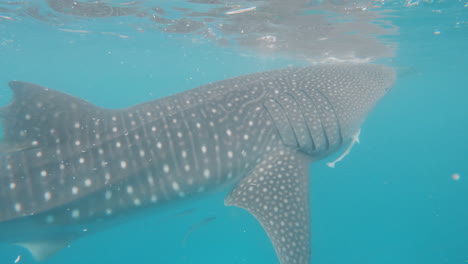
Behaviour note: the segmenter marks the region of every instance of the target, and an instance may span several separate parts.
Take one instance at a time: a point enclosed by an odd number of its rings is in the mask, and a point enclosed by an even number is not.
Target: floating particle
[[[458,181],[460,179],[460,175],[458,173],[454,173],[453,175],[452,173],[452,178],[454,181]]]
[[[434,35],[439,35],[442,33],[440,31],[436,30],[435,32],[434,30]]]
[[[18,255],[14,262],[15,263],[19,263],[19,262],[21,259],[21,255]]]

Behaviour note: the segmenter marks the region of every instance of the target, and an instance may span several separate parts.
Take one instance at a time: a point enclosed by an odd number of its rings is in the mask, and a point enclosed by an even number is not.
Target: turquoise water
[[[387,7],[393,11],[384,19],[399,29],[396,34],[387,37],[395,48],[393,56],[383,56],[377,61],[394,67],[400,73],[396,85],[371,114],[362,128],[360,142],[345,159],[332,169],[325,165],[333,156],[311,166],[312,264],[346,263],[413,264],[468,263],[468,45],[468,3],[453,1],[396,1]],[[78,96],[103,107],[120,108],[183,91],[200,85],[238,75],[295,65],[303,65],[311,62],[295,56],[275,56],[257,53],[251,49],[220,45],[210,41],[199,41],[190,34],[170,34],[148,29],[140,31],[132,27],[122,27],[123,16],[117,20],[84,19],[65,24],[44,22],[20,13],[0,13],[0,30],[0,102],[5,105],[12,98],[6,83],[11,80],[22,80],[39,84]],[[275,253],[265,233],[253,217],[241,209],[223,206],[224,192],[195,201],[191,201],[159,214],[138,217],[127,223],[80,239],[43,263],[49,264],[71,263],[278,263]],[[0,263],[13,263],[21,255],[20,263],[36,263],[25,249],[0,243]],[[93,33],[60,31],[67,28],[82,29],[92,28]],[[94,32],[118,32],[121,36]],[[458,181],[453,178],[454,174],[460,175]]]

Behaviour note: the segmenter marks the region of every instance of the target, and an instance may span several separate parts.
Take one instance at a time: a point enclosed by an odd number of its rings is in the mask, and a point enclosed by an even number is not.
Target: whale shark
[[[142,210],[164,210],[164,206],[214,192],[229,191],[224,205],[244,208],[258,220],[270,239],[281,264],[309,264],[311,260],[309,190],[310,164],[333,154],[352,141],[371,109],[389,91],[396,79],[393,68],[375,64],[331,64],[288,68],[240,76],[208,84],[177,94],[121,109],[103,108],[68,94],[27,82],[13,81],[9,83],[13,96],[12,101],[0,109],[3,133],[0,148],[0,242],[24,246],[37,261],[45,260],[74,241],[91,233],[82,230],[99,231],[124,221]]]

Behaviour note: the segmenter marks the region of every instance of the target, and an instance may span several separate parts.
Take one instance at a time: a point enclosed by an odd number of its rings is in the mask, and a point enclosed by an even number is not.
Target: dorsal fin
[[[0,113],[3,118],[2,122],[3,128],[3,143],[1,151],[5,153],[39,146],[52,145],[57,143],[54,134],[67,134],[67,130],[71,130],[77,123],[85,129],[86,123],[91,121],[90,115],[98,116],[102,109],[95,106],[85,101],[61,92],[30,83],[17,81],[12,81],[9,84],[13,92],[13,99],[10,104],[0,109]],[[30,144],[33,142],[37,142],[37,144]]]
[[[35,214],[63,205],[105,187],[104,182],[114,183],[120,180],[128,174],[122,174],[109,180],[104,179],[103,166],[96,166],[92,158],[99,151],[95,146],[108,143],[112,138],[106,138],[113,126],[118,126],[122,122],[116,119],[114,124],[112,118],[119,110],[101,108],[83,100],[64,93],[29,83],[15,81],[9,83],[13,93],[13,98],[10,104],[0,109],[3,133],[0,149],[0,202],[0,222],[28,215]],[[112,137],[126,136],[121,128],[118,133],[113,133]],[[79,193],[72,193],[72,186],[80,187]],[[97,140],[96,134],[104,135]],[[59,191],[66,187],[67,191]]]

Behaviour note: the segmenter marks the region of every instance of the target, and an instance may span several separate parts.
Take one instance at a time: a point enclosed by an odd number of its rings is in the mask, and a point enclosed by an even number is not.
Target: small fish
[[[134,5],[138,3],[135,1],[130,1],[132,2],[120,3],[119,5],[123,6]]]
[[[4,16],[0,15],[0,19],[1,18],[9,20],[13,20],[13,18],[8,16]]]
[[[187,232],[186,233],[181,243],[183,248],[184,246],[185,248],[186,242],[187,240],[194,231],[202,226],[207,224],[210,222],[215,220],[217,218],[215,217],[209,217],[191,226]]]
[[[225,12],[226,15],[240,14],[241,13],[252,11],[256,9],[256,6],[251,7],[245,8],[233,10]]]
[[[85,30],[81,30],[65,29],[58,29],[65,32],[80,33],[92,33],[92,31]]]

